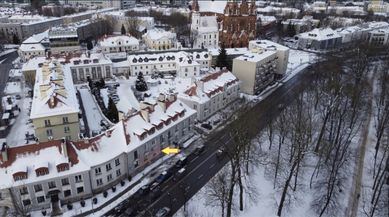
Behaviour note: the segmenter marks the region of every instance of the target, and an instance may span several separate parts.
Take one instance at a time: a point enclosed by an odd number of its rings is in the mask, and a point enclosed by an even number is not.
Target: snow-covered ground
[[[119,80],[118,81],[120,85],[117,89],[117,93],[120,99],[118,103],[116,105],[119,111],[126,113],[133,108],[137,110],[139,110],[139,103],[137,99],[136,99],[132,90],[131,89],[131,85],[133,85],[135,81],[133,77],[129,80],[125,80],[121,79]]]
[[[20,146],[26,144],[25,135],[26,133],[30,134],[34,134],[34,129],[32,123],[29,122],[29,115],[28,113],[31,106],[32,99],[30,98],[24,98],[22,95],[22,98],[18,104],[21,109],[21,111],[17,117],[15,122],[11,129],[11,130],[7,136],[7,144],[11,147]],[[34,141],[29,141],[30,143]]]
[[[4,92],[6,94],[17,94],[22,92],[21,87],[21,83],[19,82],[7,82]]]
[[[312,63],[314,60],[316,56],[316,54],[299,50],[290,49],[289,54],[289,58],[287,68],[287,73],[291,72],[292,71],[301,65],[307,63]]]
[[[87,86],[84,86],[79,88],[81,99],[82,97],[82,102],[85,109],[85,113],[89,128],[90,132],[90,135],[92,135],[92,132],[99,132],[103,129],[100,125],[101,120],[105,120],[104,116],[101,111],[98,105],[94,99],[92,94],[88,88]]]

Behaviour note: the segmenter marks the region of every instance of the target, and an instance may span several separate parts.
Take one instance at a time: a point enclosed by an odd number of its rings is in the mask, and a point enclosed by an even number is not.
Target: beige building
[[[30,117],[33,123],[35,131],[35,136],[42,142],[56,139],[65,138],[69,140],[75,141],[79,139],[80,129],[78,113],[79,113],[79,105],[75,93],[75,89],[72,80],[70,69],[66,66],[61,65],[57,60],[49,60],[37,65],[38,67],[35,78],[34,93]]]
[[[176,44],[177,43],[176,34],[176,33],[171,32],[160,29],[155,28],[150,30],[145,34],[143,35],[143,39],[148,49],[155,50],[168,50],[173,48],[177,48]]]
[[[250,52],[238,57],[233,60],[233,73],[241,82],[241,91],[244,93],[253,95],[259,93],[275,80],[282,77],[286,72],[289,54],[289,49],[270,41],[264,40],[260,40],[258,41],[250,41],[249,46]]]

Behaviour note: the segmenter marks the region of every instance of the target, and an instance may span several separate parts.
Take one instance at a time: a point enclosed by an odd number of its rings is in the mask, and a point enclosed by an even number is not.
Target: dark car
[[[221,148],[217,150],[216,153],[216,157],[219,159],[223,158],[224,154],[225,154],[225,150],[222,148]]]
[[[155,215],[155,217],[164,217],[168,216],[168,215],[170,212],[170,208],[166,207],[161,208],[163,209],[158,210],[158,211]]]
[[[172,175],[171,172],[167,171],[165,171],[161,173],[155,180],[156,182],[160,184],[161,183],[163,183],[165,181]]]
[[[204,145],[200,145],[196,147],[194,151],[194,154],[199,155],[205,150],[205,146]]]
[[[181,158],[176,162],[175,166],[179,168],[181,168],[187,164],[187,157],[183,157]]]
[[[207,123],[203,123],[202,125],[201,123],[201,127],[202,127],[208,130],[212,130],[212,126],[211,125]]]

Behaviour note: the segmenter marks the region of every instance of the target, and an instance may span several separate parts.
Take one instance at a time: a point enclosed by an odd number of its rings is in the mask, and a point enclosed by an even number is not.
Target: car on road
[[[18,94],[14,97],[18,100],[22,99],[20,98],[22,97]]]
[[[167,180],[172,175],[171,172],[167,171],[163,171],[155,180],[156,182],[160,184]]]
[[[160,183],[156,182],[152,183],[150,187],[150,191],[155,191],[158,187]]]
[[[177,168],[181,168],[187,164],[187,157],[185,156],[183,157],[182,157],[177,161],[175,165]]]
[[[223,158],[223,157],[225,153],[225,152],[224,148],[219,148],[216,152],[216,157],[219,159]]]
[[[176,181],[182,177],[186,172],[186,170],[184,166],[182,169],[181,167],[180,171],[179,169],[173,179],[175,181]]]
[[[205,146],[204,145],[200,145],[196,147],[194,151],[195,156],[196,155],[200,155],[205,149]]]
[[[212,126],[211,125],[207,123],[203,123],[202,125],[201,123],[201,127],[202,127],[208,130],[212,130]]]
[[[155,215],[155,217],[164,217],[168,216],[170,212],[170,208],[166,207],[164,207],[159,210],[158,211]]]

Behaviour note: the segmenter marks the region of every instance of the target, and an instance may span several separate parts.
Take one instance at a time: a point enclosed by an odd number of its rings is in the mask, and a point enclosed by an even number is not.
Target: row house
[[[147,54],[137,54],[129,55],[126,61],[114,63],[114,70],[116,74],[128,74],[131,76],[137,76],[140,72],[146,75],[168,74],[169,73],[175,74],[180,77],[192,77],[200,75],[200,70],[205,68],[209,69],[212,59],[211,55],[207,52],[196,52],[192,53],[182,52],[165,52],[167,53]]]
[[[220,71],[207,75],[192,84],[191,87],[179,95],[179,99],[187,105],[193,109],[197,111],[197,121],[204,121],[234,101],[239,98],[240,89],[239,84],[239,80],[229,71],[224,69]]]
[[[15,209],[14,204],[18,204],[23,210],[34,211],[51,208],[51,215],[57,215],[61,213],[61,204],[87,199],[110,188],[130,176],[134,176],[141,172],[146,166],[160,158],[162,149],[173,144],[181,144],[193,136],[193,126],[196,116],[196,112],[178,100],[176,95],[165,95],[161,94],[155,101],[141,102],[140,111],[126,114],[121,121],[103,133],[94,137],[76,141],[71,141],[64,139],[19,146],[10,148],[4,143],[1,150],[0,161],[0,177],[2,181],[0,188],[0,205]]]

